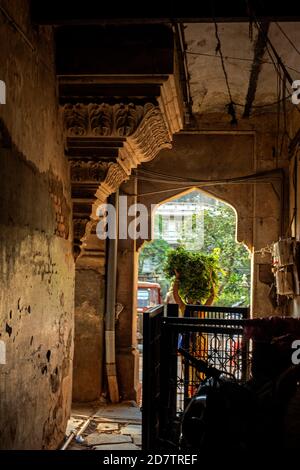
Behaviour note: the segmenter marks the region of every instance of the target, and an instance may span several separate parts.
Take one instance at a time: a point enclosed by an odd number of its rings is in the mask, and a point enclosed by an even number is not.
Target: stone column
[[[86,246],[81,247],[82,233],[82,225],[90,220],[99,221],[98,207],[112,194],[116,192],[122,183],[129,180],[132,170],[143,162],[149,162],[163,149],[170,149],[173,133],[178,132],[183,126],[181,108],[174,77],[170,77],[162,86],[162,97],[154,104],[152,99],[142,105],[138,102],[112,104],[108,101],[100,103],[66,103],[61,109],[64,126],[67,154],[70,161],[72,189],[74,232],[74,253],[78,255],[76,281],[76,326],[74,372],[74,400],[97,400],[101,391],[102,363],[99,358],[102,353],[103,319],[104,304],[103,271],[104,260],[100,264],[98,251],[87,253]],[[117,301],[125,307],[116,322],[117,369],[121,399],[137,399],[139,392],[138,367],[139,357],[136,347],[136,315],[137,249],[135,240],[120,240],[119,251]],[[129,204],[136,203],[136,184],[133,180],[124,186],[126,192],[130,193]],[[113,345],[107,340],[107,345]]]
[[[98,239],[95,233],[95,223],[94,226],[86,238],[81,255],[76,259],[75,303],[75,324],[73,390],[73,401],[78,401],[85,402],[97,400],[101,396],[103,384],[104,326],[105,273],[105,247],[104,242]]]
[[[139,354],[137,348],[136,330],[137,326],[137,290],[138,268],[138,257],[136,244],[136,240],[127,237],[127,239],[119,239],[118,246],[117,294],[117,303],[121,304],[123,307],[116,324],[116,343],[117,367],[120,395],[121,400],[132,400],[139,401],[140,394],[139,373]],[[128,207],[136,203],[137,199],[136,192],[136,180],[131,178],[128,183],[122,185],[122,191],[120,191],[120,195],[124,194],[128,195],[127,200]],[[120,209],[120,216],[126,216],[121,204]],[[133,218],[128,216],[127,220],[129,225]]]

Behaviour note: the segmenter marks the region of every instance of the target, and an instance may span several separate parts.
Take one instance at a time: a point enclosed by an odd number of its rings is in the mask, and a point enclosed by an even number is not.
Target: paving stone
[[[95,417],[94,420],[100,423],[100,422],[107,423],[107,422],[112,423],[118,423],[124,425],[133,424],[137,425],[142,423],[142,419],[132,419],[128,418],[126,419],[119,417],[105,418]]]
[[[113,444],[128,443],[132,443],[132,438],[131,440],[130,436],[117,434],[99,433],[92,433],[86,437],[85,441],[87,445],[92,446],[106,444]]]
[[[120,422],[125,421],[130,421],[141,422],[141,412],[139,407],[135,405],[135,407],[131,402],[129,403],[115,405],[111,405],[100,407],[94,415],[101,418],[108,418],[116,421],[120,420]]]
[[[141,435],[142,430],[141,425],[129,425],[122,428],[121,427],[121,432],[122,434],[131,435]]]
[[[109,450],[113,452],[113,451],[118,450],[141,450],[140,448],[135,445],[131,443],[126,443],[122,444],[118,444],[112,445],[113,444],[107,445],[100,445],[93,447],[93,450]]]
[[[138,446],[141,446],[142,444],[142,440],[141,435],[133,435],[133,443]]]
[[[83,444],[79,444],[74,441],[73,440],[67,448],[67,451],[76,450],[90,450],[90,449],[85,443]]]
[[[79,419],[72,417],[68,420],[66,432],[66,436],[68,436],[70,435],[72,431],[76,431],[82,425],[84,421],[81,419]]]
[[[101,432],[104,431],[118,431],[119,427],[120,426],[116,423],[100,423],[97,427],[97,431]]]
[[[86,417],[86,419],[90,416],[94,414],[99,408],[99,404],[91,404],[77,403],[73,403],[72,406],[72,415],[78,417]]]

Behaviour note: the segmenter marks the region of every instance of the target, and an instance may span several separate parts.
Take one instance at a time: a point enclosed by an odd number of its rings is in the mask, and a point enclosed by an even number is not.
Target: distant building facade
[[[201,249],[204,242],[204,210],[212,208],[219,204],[218,200],[209,197],[198,191],[194,191],[179,198],[163,204],[155,211],[154,236],[155,239],[161,238],[168,242],[173,248],[184,242],[187,249]]]

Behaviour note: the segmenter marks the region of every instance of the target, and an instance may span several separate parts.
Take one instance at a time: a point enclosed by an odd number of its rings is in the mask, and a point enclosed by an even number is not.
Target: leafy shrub
[[[175,275],[175,270],[178,271],[180,277],[179,288],[179,294],[186,303],[204,303],[206,299],[210,296],[213,287],[217,293],[218,282],[219,262],[219,250],[213,250],[212,254],[207,254],[197,251],[187,251],[184,247],[179,247],[169,251],[167,255],[167,259],[164,267],[164,271],[167,277],[171,280]]]

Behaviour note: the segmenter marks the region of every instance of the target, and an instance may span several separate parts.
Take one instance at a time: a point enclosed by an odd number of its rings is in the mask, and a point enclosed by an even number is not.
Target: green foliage
[[[142,274],[145,261],[150,258],[153,268],[154,273],[162,273],[162,267],[167,257],[167,253],[170,247],[166,241],[162,239],[156,239],[151,242],[145,244],[141,251],[139,255],[139,273]]]
[[[224,204],[220,204],[217,206],[204,211],[204,226],[205,230],[204,237],[204,245],[203,249],[206,253],[210,253],[213,248],[220,248],[220,256],[219,260],[222,270],[219,275],[219,279],[220,285],[218,298],[214,305],[227,306],[231,306],[237,303],[241,306],[248,306],[250,302],[250,286],[251,282],[250,267],[250,254],[244,245],[236,242],[235,236],[236,228],[236,217],[234,211],[228,206]]]
[[[168,278],[173,278],[175,274],[175,270],[179,272],[180,277],[179,290],[179,295],[188,303],[203,303],[210,295],[213,288],[216,290],[218,285],[218,281],[219,261],[218,263],[219,252],[215,250],[210,254],[205,254],[199,251],[195,252],[188,251],[183,247],[181,246],[168,252],[164,270]]]

